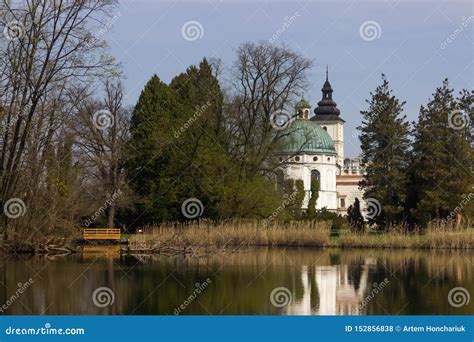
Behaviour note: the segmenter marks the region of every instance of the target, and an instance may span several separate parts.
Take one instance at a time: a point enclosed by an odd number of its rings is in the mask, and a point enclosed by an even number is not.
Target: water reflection
[[[2,260],[0,270],[0,304],[9,302],[2,314],[173,314],[180,305],[186,303],[180,314],[190,315],[225,314],[315,315],[416,314],[472,314],[474,303],[458,308],[451,307],[447,300],[448,291],[455,286],[465,287],[474,298],[474,252],[425,251],[314,250],[308,249],[260,249],[246,252],[211,255],[202,258],[184,257],[121,257],[117,250],[109,250],[105,253],[101,249],[65,258],[50,259],[43,257],[12,257]],[[97,287],[107,287],[113,290],[115,297],[113,305],[102,308],[93,305],[92,294]],[[287,287],[292,294],[293,300],[291,304],[282,308],[272,306],[269,295],[276,287]],[[18,290],[18,283],[24,284],[30,277],[34,281],[17,299],[11,300]],[[196,293],[196,284],[202,284],[208,278],[212,281],[190,301],[190,296]],[[388,284],[374,295],[374,284],[381,284],[387,278]]]
[[[286,309],[286,314],[291,315],[356,315],[364,314],[362,310],[368,283],[369,272],[368,265],[376,266],[376,261],[368,257],[365,261],[358,279],[359,287],[349,279],[350,271],[348,265],[324,266],[316,266],[313,273],[306,265],[302,266],[301,273],[301,281],[303,288],[303,294],[301,298],[293,301]],[[315,303],[311,301],[311,293],[312,289],[318,293],[319,302]]]

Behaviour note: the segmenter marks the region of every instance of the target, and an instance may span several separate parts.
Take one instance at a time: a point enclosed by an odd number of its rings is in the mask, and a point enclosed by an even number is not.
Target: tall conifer
[[[427,105],[420,108],[419,118],[414,131],[415,140],[413,154],[413,163],[411,167],[413,174],[413,185],[416,195],[416,207],[413,211],[415,218],[424,225],[433,219],[445,220],[459,219],[463,212],[462,208],[458,209],[462,204],[466,196],[472,192],[473,177],[471,168],[472,162],[472,150],[469,140],[469,121],[467,109],[471,105],[467,102],[472,100],[466,93],[457,101],[446,79],[442,86],[437,88],[432,98]]]
[[[369,108],[361,112],[363,118],[362,125],[357,128],[361,131],[360,137],[362,153],[362,161],[366,166],[366,174],[360,184],[364,191],[364,198],[373,203],[380,203],[380,207],[376,208],[372,217],[368,219],[369,224],[376,224],[381,230],[404,219],[404,209],[407,192],[406,172],[408,161],[409,139],[409,125],[402,113],[404,103],[395,97],[389,87],[389,83],[384,75],[382,75],[382,84],[376,88],[375,92],[371,94],[372,98],[367,101]]]

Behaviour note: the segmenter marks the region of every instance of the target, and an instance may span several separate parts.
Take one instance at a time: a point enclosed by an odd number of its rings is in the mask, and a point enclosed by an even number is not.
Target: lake
[[[1,262],[0,279],[3,286],[0,293],[1,312],[5,314],[36,315],[75,315],[79,314],[152,315],[336,315],[465,315],[474,313],[474,298],[466,305],[469,295],[474,295],[474,251],[433,251],[346,249],[303,249],[265,248],[235,253],[228,252],[211,254],[205,257],[120,256],[116,248],[92,247],[85,253],[59,258],[15,256],[4,257]],[[462,287],[461,292],[449,294],[454,287]]]

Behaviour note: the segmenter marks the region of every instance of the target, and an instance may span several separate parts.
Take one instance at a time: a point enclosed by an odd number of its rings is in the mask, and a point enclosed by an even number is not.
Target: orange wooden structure
[[[120,228],[87,228],[83,229],[83,238],[86,240],[120,240],[121,238],[121,232]]]

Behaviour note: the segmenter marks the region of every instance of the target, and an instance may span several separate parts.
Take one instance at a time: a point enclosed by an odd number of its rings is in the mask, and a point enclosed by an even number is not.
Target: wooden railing
[[[120,228],[87,228],[83,229],[83,238],[86,240],[119,240],[121,239],[121,235]]]

